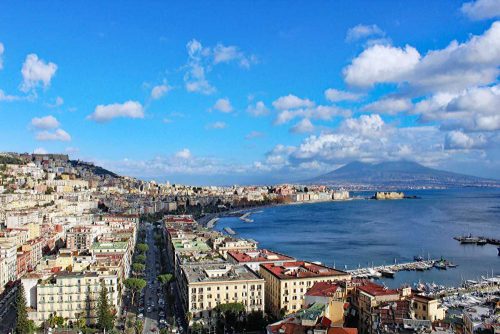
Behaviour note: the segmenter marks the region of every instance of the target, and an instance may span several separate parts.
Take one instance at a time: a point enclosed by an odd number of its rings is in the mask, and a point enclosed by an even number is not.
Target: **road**
[[[17,285],[5,290],[1,297],[0,302],[0,333],[9,333],[15,325],[16,311],[15,305],[15,301],[17,294]]]

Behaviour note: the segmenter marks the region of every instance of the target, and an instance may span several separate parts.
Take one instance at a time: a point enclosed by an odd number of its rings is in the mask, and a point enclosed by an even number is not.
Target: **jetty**
[[[243,222],[249,223],[253,222],[253,219],[248,218],[252,213],[253,212],[248,212],[244,214],[240,217],[240,220],[245,221]]]
[[[220,218],[216,217],[212,219],[207,223],[207,228],[213,228],[215,224],[219,219]]]
[[[224,231],[231,235],[235,235],[237,233],[229,227],[224,227]]]
[[[429,270],[435,267],[435,263],[440,263],[441,260],[432,259],[432,260],[417,261],[387,265],[377,266],[364,268],[360,268],[352,270],[347,270],[353,277],[358,278],[379,278],[383,276],[386,277],[391,277],[399,271],[422,271]]]
[[[496,245],[500,245],[500,239],[493,238],[489,237],[477,236],[472,236],[470,233],[469,235],[461,236],[454,237],[454,239],[458,241],[462,244],[470,244],[483,245],[487,244]]]

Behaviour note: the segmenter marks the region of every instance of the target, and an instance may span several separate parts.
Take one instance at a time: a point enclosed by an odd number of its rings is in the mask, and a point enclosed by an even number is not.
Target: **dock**
[[[207,224],[207,228],[213,228],[215,224],[215,223],[220,219],[216,217],[216,218],[211,219]]]
[[[230,235],[234,235],[237,233],[229,227],[224,227],[224,231],[228,233]]]
[[[249,223],[253,222],[253,220],[249,218],[248,218],[252,213],[253,212],[248,212],[244,214],[240,217],[240,221],[241,220],[245,222]]]
[[[399,271],[421,271],[428,270],[433,268],[435,263],[439,262],[439,260],[433,259],[432,260],[418,261],[408,262],[389,265],[376,266],[367,268],[360,268],[352,270],[347,270],[353,277],[360,278],[379,278],[383,276],[390,277],[390,273],[395,273]]]
[[[472,244],[483,245],[487,244],[496,245],[500,245],[500,239],[488,237],[480,236],[475,236],[470,235],[466,236],[458,236],[453,238],[458,241],[462,244]]]

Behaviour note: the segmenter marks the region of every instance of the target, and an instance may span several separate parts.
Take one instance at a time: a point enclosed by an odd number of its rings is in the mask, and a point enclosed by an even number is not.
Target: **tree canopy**
[[[149,249],[149,246],[147,244],[143,243],[140,243],[136,245],[136,249],[140,252],[142,253],[146,253]]]
[[[162,274],[158,276],[158,279],[161,284],[166,284],[170,282],[174,279],[174,275],[170,273],[165,273],[167,274]]]
[[[97,324],[100,329],[110,331],[114,326],[115,316],[111,305],[108,298],[108,291],[103,281],[101,281],[101,288],[98,301],[97,312]]]
[[[15,333],[19,334],[23,334],[32,333],[34,330],[34,325],[33,321],[29,320],[28,317],[26,305],[25,291],[23,286],[24,285],[20,284],[17,291],[16,306],[16,322]]]
[[[132,264],[132,268],[134,272],[144,272],[145,268],[145,265],[144,264],[135,262],[135,263]]]

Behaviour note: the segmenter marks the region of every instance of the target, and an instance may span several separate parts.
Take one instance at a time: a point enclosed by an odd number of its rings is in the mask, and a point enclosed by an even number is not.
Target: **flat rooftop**
[[[271,263],[265,263],[260,265],[261,268],[271,273],[280,279],[299,279],[304,278],[327,277],[344,276],[349,274],[343,271],[338,270],[325,266],[318,264],[302,261],[296,261],[292,262],[286,262],[280,265],[275,265]]]
[[[175,239],[173,241],[172,239],[172,244],[176,252],[181,251],[179,252],[188,251],[198,251],[202,252],[204,251],[208,251],[211,249],[207,244],[206,242],[199,240],[176,239]]]
[[[257,263],[268,262],[295,261],[295,258],[278,253],[265,249],[260,250],[250,251],[228,251],[228,255],[235,259],[239,263]]]
[[[399,291],[397,290],[389,289],[381,285],[369,281],[365,281],[363,285],[359,286],[358,287],[359,290],[364,292],[370,295],[374,296],[395,295],[399,295]]]
[[[227,263],[223,263],[219,264],[189,265],[182,266],[182,270],[188,282],[193,283],[203,282],[207,283],[212,282],[254,280],[264,280],[252,271],[243,265],[234,265]]]

